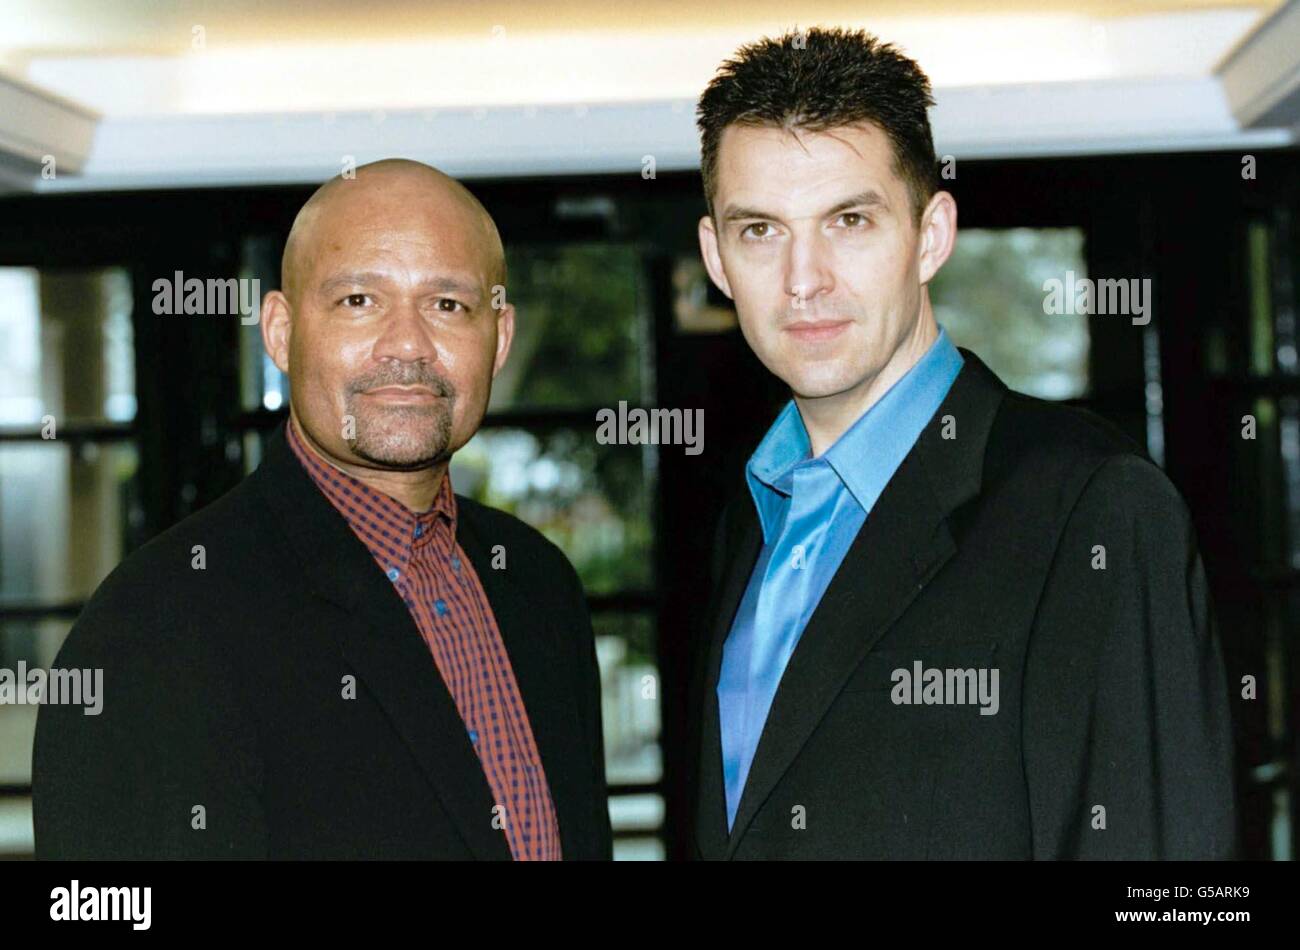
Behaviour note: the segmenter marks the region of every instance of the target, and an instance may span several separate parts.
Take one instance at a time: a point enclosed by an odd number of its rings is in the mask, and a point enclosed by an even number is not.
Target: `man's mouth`
[[[790,323],[783,327],[783,332],[790,334],[797,340],[801,342],[820,342],[832,339],[842,333],[852,322],[848,320],[807,320]]]
[[[363,395],[386,402],[415,404],[430,403],[441,397],[426,387],[385,386],[364,391]]]

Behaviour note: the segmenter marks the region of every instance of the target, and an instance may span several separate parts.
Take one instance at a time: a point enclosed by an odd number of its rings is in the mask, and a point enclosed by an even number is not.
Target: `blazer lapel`
[[[492,794],[459,712],[407,607],[363,545],[294,457],[281,428],[268,441],[263,462],[254,475],[265,506],[280,527],[279,538],[286,556],[297,562],[318,598],[336,607],[337,621],[329,626],[348,662],[383,709],[427,777],[432,788],[475,858],[510,860],[511,854],[505,835],[493,827]]]
[[[902,465],[862,527],[805,628],[778,686],[749,773],[730,838],[728,854],[733,853],[750,822],[829,708],[843,684],[878,639],[914,599],[923,585],[956,550],[935,502],[910,456]]]
[[[563,664],[574,652],[564,644],[572,642],[576,631],[557,631],[550,620],[532,609],[503,571],[491,568],[491,548],[495,540],[483,535],[482,525],[474,524],[471,507],[460,501],[457,538],[481,580],[510,661],[538,749],[559,825],[562,853],[568,857],[583,854],[591,840],[585,829],[590,822],[592,758],[585,747],[570,670]]]
[[[504,833],[493,826],[493,796],[460,714],[423,639],[403,602],[389,586],[388,597],[374,585],[366,582],[369,617],[363,618],[352,612],[356,622],[335,630],[345,657],[387,713],[393,725],[419,763],[472,853],[479,859],[510,860],[512,856]],[[381,584],[387,580],[372,562],[373,573]]]
[[[762,546],[761,529],[749,497],[738,499],[736,517],[729,519],[723,536],[727,567],[716,611],[710,628],[709,647],[705,660],[704,689],[700,707],[702,718],[697,768],[698,790],[696,797],[696,839],[703,857],[711,859],[724,857],[728,835],[720,730],[720,715],[716,689],[724,644]]]
[[[847,678],[957,549],[947,516],[980,490],[984,445],[1005,388],[971,352],[961,350],[966,362],[944,401],[886,487],[854,541],[800,637],[778,687],[752,763],[728,843],[727,856],[733,856],[750,823],[831,706]],[[943,438],[944,419],[952,416],[957,437]],[[716,684],[716,669],[709,682]]]

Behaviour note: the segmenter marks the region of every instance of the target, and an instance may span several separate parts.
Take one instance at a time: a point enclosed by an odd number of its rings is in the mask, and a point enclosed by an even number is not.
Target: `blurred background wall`
[[[1190,503],[1208,567],[1233,689],[1243,843],[1250,858],[1292,859],[1300,840],[1300,382],[1296,322],[1300,293],[1300,3],[1271,0],[1033,0],[902,2],[509,2],[198,0],[0,0],[0,642],[0,667],[48,665],[87,596],[128,551],[226,491],[258,463],[263,438],[285,416],[288,383],[262,353],[258,329],[228,315],[155,316],[153,281],[174,276],[259,278],[263,292],[278,286],[280,252],[294,213],[316,185],[353,164],[396,155],[429,162],[465,180],[494,215],[504,238],[520,332],[482,430],[452,463],[456,490],[518,514],[561,544],[585,580],[599,641],[612,815],[620,858],[683,855],[685,688],[692,647],[707,597],[710,530],[724,499],[742,488],[742,466],[786,395],[751,355],[698,260],[694,224],[703,212],[693,103],[719,63],[745,41],[815,24],[864,27],[905,48],[936,83],[935,142],[961,217],[957,250],[930,289],[940,322],[1020,391],[1088,406],[1124,427],[1163,466]],[[30,856],[30,755],[35,706],[0,705],[0,857]],[[596,444],[596,411],[619,405],[705,409],[705,450]],[[1152,319],[1044,313],[1044,281],[1075,278],[1151,280]],[[1254,699],[1239,696],[1244,675],[1258,682]]]

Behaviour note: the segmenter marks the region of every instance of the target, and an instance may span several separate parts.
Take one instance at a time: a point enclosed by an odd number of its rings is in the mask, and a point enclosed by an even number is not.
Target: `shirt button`
[[[417,524],[414,531],[414,535],[417,539],[423,535],[424,531],[423,525]]]
[[[387,576],[390,581],[396,581],[401,577],[401,572],[395,568],[390,568],[387,572]]]
[[[447,612],[447,607],[446,602],[442,599],[438,599],[435,603],[435,609],[438,615],[443,617]]]
[[[479,737],[477,731],[470,729],[469,732],[469,738],[473,744],[477,745]]]
[[[451,559],[451,564],[454,571],[459,572],[461,568],[461,559],[457,556],[453,556]]]

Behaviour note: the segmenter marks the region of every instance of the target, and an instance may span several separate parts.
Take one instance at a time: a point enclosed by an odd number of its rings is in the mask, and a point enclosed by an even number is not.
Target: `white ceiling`
[[[19,163],[59,154],[63,176],[29,185],[49,189],[268,180],[313,180],[348,155],[415,153],[468,174],[614,170],[654,153],[663,167],[690,167],[696,158],[690,107],[718,64],[744,42],[794,28],[824,23],[865,28],[901,46],[932,76],[939,105],[934,116],[937,145],[962,154],[1035,154],[1293,142],[1288,108],[1272,108],[1295,92],[1300,0],[1133,0],[973,0],[820,2],[700,0],[451,2],[432,0],[0,0],[0,150]],[[1282,128],[1251,123],[1251,111],[1282,116]]]
[[[633,4],[588,0],[184,0],[4,0],[0,3],[5,29],[0,46],[42,52],[181,52],[188,49],[191,25],[204,24],[211,35],[233,44],[345,42],[457,35],[471,36],[499,24],[511,32],[586,31],[685,31],[734,27],[746,32],[776,24],[861,21],[918,16],[938,21],[960,16],[1071,14],[1097,19],[1228,10],[1267,12],[1279,6],[1281,0],[930,0],[922,5],[913,0],[804,0],[714,0],[706,5],[693,0],[639,0]]]
[[[0,62],[9,73],[108,116],[217,114],[656,100],[696,96],[721,61],[743,42],[796,26],[825,23],[867,28],[901,46],[921,63],[939,89],[1021,83],[1208,76],[1229,48],[1278,5],[1277,0],[1115,2],[1108,0],[881,2],[677,2],[673,0],[449,3],[408,0],[319,0],[309,3],[274,0],[163,0],[0,0]]]

